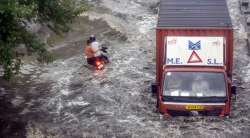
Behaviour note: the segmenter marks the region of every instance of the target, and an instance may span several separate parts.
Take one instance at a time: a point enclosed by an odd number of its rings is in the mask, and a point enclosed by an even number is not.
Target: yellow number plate
[[[203,110],[204,108],[204,106],[200,105],[187,105],[186,108],[188,110]]]

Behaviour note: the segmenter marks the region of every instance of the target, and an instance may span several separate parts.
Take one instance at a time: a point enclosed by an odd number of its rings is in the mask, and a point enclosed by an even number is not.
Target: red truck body
[[[222,116],[229,115],[230,111],[232,91],[232,80],[233,58],[233,31],[231,21],[225,0],[161,0],[159,17],[156,32],[156,79],[157,107],[160,112],[168,116],[197,114],[208,115],[217,115]],[[196,93],[199,96],[191,96],[192,90],[196,86],[192,83],[198,75],[203,76],[198,78],[201,80],[209,81],[210,85],[206,93],[200,91]],[[206,57],[213,57],[213,52],[209,50],[209,48],[216,51],[216,49],[211,48],[213,37],[218,43],[222,41],[221,47],[223,47],[222,52],[218,53],[214,63]],[[182,56],[179,52],[172,54],[172,50],[177,49],[173,46],[179,47],[177,50],[188,53],[186,54],[191,56],[189,58],[168,58],[170,52],[172,56]],[[225,94],[214,96],[204,96],[208,93],[215,91],[222,92],[224,90]],[[219,88],[213,88],[214,83],[210,80],[218,78],[218,82],[224,85],[223,87],[219,86],[214,86]],[[184,80],[185,88],[183,89],[178,83]],[[191,62],[193,56],[197,56],[196,62]],[[182,76],[184,79],[177,80],[178,76]],[[220,59],[220,65],[215,62]],[[204,52],[205,46],[208,50]],[[174,46],[171,42],[173,38]],[[205,56],[201,57],[202,52]],[[196,53],[189,54],[193,51]],[[183,47],[188,47],[189,44],[189,49]]]

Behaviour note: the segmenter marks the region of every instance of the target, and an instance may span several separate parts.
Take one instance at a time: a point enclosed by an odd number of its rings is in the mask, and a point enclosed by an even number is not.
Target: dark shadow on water
[[[26,124],[27,124],[18,113],[20,109],[13,107],[13,106],[10,100],[14,95],[12,91],[5,92],[7,93],[3,95],[4,92],[1,88],[0,93],[0,137],[3,138],[25,138],[26,132]],[[4,81],[1,77],[0,80],[1,87],[5,87],[3,88],[9,87],[6,81]]]

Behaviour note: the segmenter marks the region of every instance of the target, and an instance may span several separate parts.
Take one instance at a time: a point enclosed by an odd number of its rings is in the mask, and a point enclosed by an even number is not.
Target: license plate
[[[203,110],[204,108],[204,106],[200,105],[187,105],[186,108],[188,110]]]

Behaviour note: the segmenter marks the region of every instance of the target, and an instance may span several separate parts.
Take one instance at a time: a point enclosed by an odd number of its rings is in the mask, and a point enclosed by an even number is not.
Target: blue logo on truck
[[[189,40],[188,45],[189,43],[189,50],[200,50],[201,48],[201,41],[199,41],[195,43],[193,43],[193,42]]]

